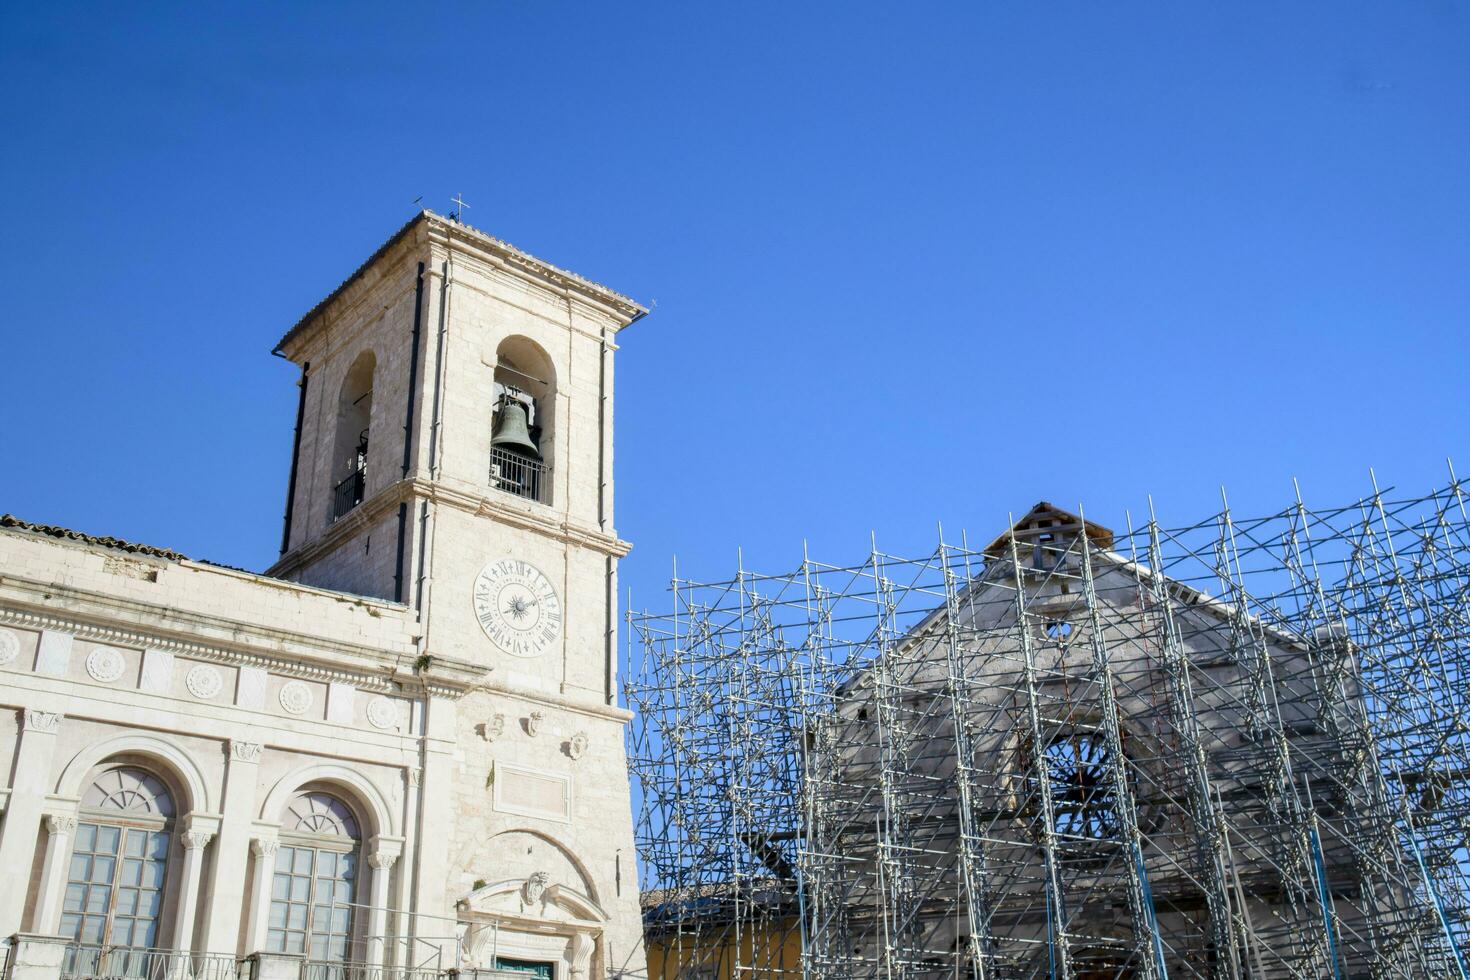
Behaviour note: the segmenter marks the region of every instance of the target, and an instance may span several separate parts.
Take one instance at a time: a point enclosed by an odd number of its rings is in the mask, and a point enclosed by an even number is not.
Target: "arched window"
[[[268,951],[305,954],[309,961],[339,965],[350,958],[361,836],[356,818],[347,804],[323,791],[311,790],[301,792],[286,806],[273,878],[267,945]]]
[[[109,768],[96,777],[83,795],[64,902],[61,926],[62,935],[84,944],[152,948],[158,945],[174,810],[173,800],[163,781],[145,770],[129,766]]]
[[[541,348],[524,337],[510,337],[498,347],[493,387],[495,400],[492,423],[490,482],[496,489],[543,503],[551,503],[551,464],[555,437],[555,387],[552,363]]]
[[[332,520],[337,520],[364,500],[375,359],[371,351],[359,355],[348,370],[340,391],[332,462],[333,496]]]

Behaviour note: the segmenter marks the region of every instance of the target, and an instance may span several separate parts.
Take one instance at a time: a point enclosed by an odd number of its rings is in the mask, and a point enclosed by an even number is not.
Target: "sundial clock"
[[[533,565],[521,559],[503,558],[489,562],[481,571],[474,584],[473,599],[476,617],[489,639],[501,650],[509,655],[528,658],[538,656],[555,644],[562,629],[562,610],[555,588],[547,577]]]

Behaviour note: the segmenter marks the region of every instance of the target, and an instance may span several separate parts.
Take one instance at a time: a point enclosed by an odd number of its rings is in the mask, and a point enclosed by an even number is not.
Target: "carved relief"
[[[210,665],[198,664],[191,668],[185,678],[186,686],[190,693],[195,697],[202,700],[209,700],[218,695],[223,686],[223,677],[218,669]]]
[[[24,725],[26,730],[48,733],[56,733],[61,715],[54,712],[48,712],[26,709]]]
[[[369,723],[380,730],[385,730],[397,727],[399,716],[399,710],[398,703],[393,699],[380,695],[369,702],[366,713]]]
[[[563,749],[567,756],[574,761],[579,760],[585,753],[590,743],[589,738],[585,732],[578,731],[564,744]]]
[[[527,734],[532,737],[536,737],[541,729],[543,723],[544,717],[542,712],[538,710],[532,710],[529,714],[523,721],[524,728]]]
[[[147,691],[166,693],[170,690],[174,659],[172,653],[165,650],[147,649],[143,654],[140,688]]]
[[[534,906],[540,904],[541,900],[550,881],[550,875],[543,871],[538,871],[531,874],[521,888],[522,901],[524,906]]]
[[[236,704],[241,707],[262,710],[266,707],[266,690],[269,673],[263,668],[248,666],[242,666],[239,670],[236,694]]]
[[[258,762],[262,752],[262,744],[254,742],[230,740],[231,760],[251,763]]]
[[[303,682],[293,680],[284,684],[280,690],[279,699],[282,708],[290,714],[299,715],[310,709],[314,699],[312,689]]]
[[[18,658],[20,651],[20,640],[18,635],[12,630],[0,628],[0,666],[8,665]]]
[[[493,742],[504,734],[506,722],[505,715],[501,713],[494,713],[488,720],[477,725],[477,730],[481,737],[488,742]]]

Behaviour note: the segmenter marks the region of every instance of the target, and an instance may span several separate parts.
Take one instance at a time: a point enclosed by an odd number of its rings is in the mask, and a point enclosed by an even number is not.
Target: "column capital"
[[[279,848],[279,841],[274,838],[257,837],[251,840],[250,847],[252,854],[258,858],[274,858]]]
[[[215,837],[212,832],[204,830],[190,830],[181,835],[181,839],[186,850],[195,850],[204,848]]]
[[[231,762],[250,763],[259,763],[262,751],[262,744],[258,742],[230,739],[229,744]]]
[[[375,851],[369,857],[369,863],[374,870],[385,871],[390,870],[396,861],[398,854],[384,851]]]
[[[72,835],[75,831],[78,820],[76,814],[58,813],[46,813],[45,820],[48,832],[53,835]]]
[[[24,731],[33,731],[41,733],[56,734],[59,723],[63,716],[58,712],[49,712],[26,708],[24,712],[22,727]]]

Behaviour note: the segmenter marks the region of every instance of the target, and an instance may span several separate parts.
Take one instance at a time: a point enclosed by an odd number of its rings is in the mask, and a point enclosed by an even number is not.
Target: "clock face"
[[[552,584],[540,570],[524,560],[505,558],[489,562],[479,574],[474,585],[473,598],[476,617],[489,639],[505,653],[520,657],[534,657],[548,649],[559,637],[562,625],[562,612],[559,599]]]

